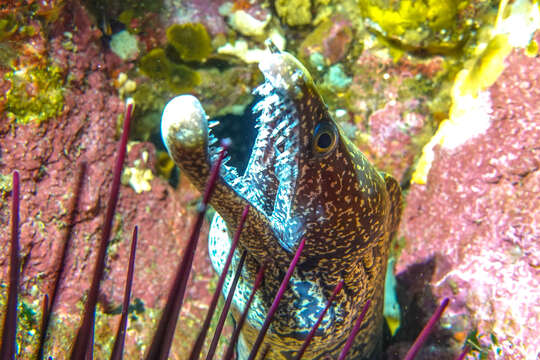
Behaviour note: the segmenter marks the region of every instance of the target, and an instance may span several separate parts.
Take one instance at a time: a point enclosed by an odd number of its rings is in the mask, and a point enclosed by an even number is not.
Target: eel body
[[[331,117],[308,72],[298,60],[286,52],[274,52],[258,65],[266,81],[254,91],[263,98],[253,109],[258,115],[258,132],[246,170],[242,175],[229,166],[223,166],[210,202],[217,212],[212,224],[209,242],[209,252],[214,268],[220,273],[245,204],[252,205],[224,289],[225,294],[228,290],[235,265],[244,249],[248,254],[233,301],[233,316],[238,319],[252,288],[258,268],[262,263],[266,264],[264,280],[251,308],[237,348],[239,359],[246,359],[287,268],[302,238],[306,239],[305,247],[286,291],[264,340],[262,348],[269,346],[268,359],[292,359],[317,320],[335,286],[343,279],[344,285],[323,320],[303,359],[337,358],[367,300],[372,301],[348,359],[373,359],[380,353],[383,325],[384,286],[390,238],[397,228],[401,207],[400,185],[390,176],[376,170],[365,157],[347,138]],[[163,112],[162,136],[170,154],[182,171],[199,190],[203,190],[218,152],[215,139],[209,130],[206,114],[198,100],[189,94],[172,99]]]

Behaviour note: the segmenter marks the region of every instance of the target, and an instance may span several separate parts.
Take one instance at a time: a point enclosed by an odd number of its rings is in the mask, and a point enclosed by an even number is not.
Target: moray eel
[[[250,293],[260,264],[266,263],[264,281],[251,307],[237,347],[238,359],[246,359],[287,268],[302,238],[306,238],[306,244],[261,348],[269,346],[268,359],[291,359],[300,348],[338,282],[343,278],[344,286],[326,315],[303,359],[337,358],[362,308],[369,298],[372,302],[349,354],[348,359],[374,359],[381,353],[384,286],[390,239],[400,221],[401,195],[399,184],[390,176],[376,170],[350,141],[331,117],[308,72],[300,62],[290,54],[273,50],[259,65],[266,81],[254,91],[263,98],[253,109],[258,115],[258,132],[246,170],[240,176],[231,166],[223,166],[210,202],[217,212],[212,224],[209,238],[209,253],[214,267],[220,273],[243,209],[246,204],[252,205],[224,289],[226,294],[239,255],[246,249],[248,255],[234,296],[233,317],[238,318]],[[217,141],[209,129],[206,115],[199,101],[191,95],[183,95],[173,99],[164,109],[162,121],[162,136],[172,158],[194,185],[202,192],[209,177],[211,166],[218,154]]]

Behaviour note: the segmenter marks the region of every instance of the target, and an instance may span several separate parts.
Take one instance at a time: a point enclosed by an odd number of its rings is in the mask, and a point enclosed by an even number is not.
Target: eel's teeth
[[[294,121],[291,122],[288,128],[291,130],[299,126],[300,123],[297,116],[296,117],[294,113],[293,115]]]
[[[232,186],[235,187],[240,187],[241,184],[242,186],[243,180],[243,179],[239,177],[238,177],[234,179],[233,179],[231,183]]]
[[[270,110],[281,102],[280,98],[278,94],[273,93],[273,94],[268,95],[266,96],[256,104],[253,108],[253,113],[264,112]]]
[[[208,121],[208,127],[211,128],[215,127],[220,125],[220,124],[219,120],[212,120]]]
[[[279,133],[287,127],[289,126],[289,119],[285,118],[275,127],[270,136],[271,138],[275,138]]]
[[[288,138],[289,138],[292,132],[299,124],[298,120],[295,120],[287,126],[284,130],[282,134],[283,137]]]
[[[262,96],[266,96],[272,92],[273,88],[273,87],[270,83],[265,81],[265,82],[256,88],[254,89],[253,94],[256,95]]]
[[[210,133],[209,132],[208,141],[208,146],[210,147],[215,146],[218,142],[219,140],[214,134]]]
[[[276,162],[277,160],[278,165],[283,164],[284,164],[286,159],[291,155],[291,153],[290,149],[286,149],[286,150],[282,152],[276,157]]]
[[[280,135],[274,143],[275,148],[276,147],[280,147],[279,146],[283,145],[284,141],[288,140],[287,139],[287,137],[283,134],[281,135]]]
[[[231,182],[235,179],[239,177],[236,168],[235,168],[224,163],[223,163],[222,167],[225,171],[226,173],[229,178],[229,182]]]

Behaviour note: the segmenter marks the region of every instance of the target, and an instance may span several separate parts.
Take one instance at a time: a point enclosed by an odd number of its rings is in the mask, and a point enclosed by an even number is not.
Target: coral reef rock
[[[527,57],[523,50],[513,50],[506,59],[507,66],[497,81],[483,92],[489,116],[489,127],[468,140],[455,146],[437,145],[434,149],[434,158],[425,184],[411,184],[399,234],[407,240],[397,264],[397,272],[413,269],[413,265],[425,262],[435,263],[432,275],[423,280],[437,299],[448,296],[453,300],[444,317],[447,324],[457,330],[462,329],[463,333],[476,328],[480,345],[498,358],[511,359],[537,359],[540,355],[540,340],[537,330],[540,326],[540,195],[540,108],[540,57]]]

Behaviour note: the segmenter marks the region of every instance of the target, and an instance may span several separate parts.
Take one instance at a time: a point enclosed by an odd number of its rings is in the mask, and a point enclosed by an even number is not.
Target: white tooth
[[[235,178],[234,180],[233,178],[232,185],[236,187],[236,186],[240,186],[243,180],[242,178]]]
[[[213,146],[220,140],[214,136],[211,133],[208,139],[208,146]]]
[[[271,137],[275,137],[279,132],[288,126],[289,122],[287,120],[289,119],[283,119],[274,129],[271,134]]]
[[[285,150],[285,151],[278,155],[276,159],[279,162],[281,162],[288,157],[291,153],[289,150]]]
[[[220,125],[220,122],[217,120],[210,120],[208,123],[208,127],[211,128],[215,127],[216,126]]]
[[[287,139],[285,136],[281,136],[275,141],[274,146],[278,147],[284,143]]]

